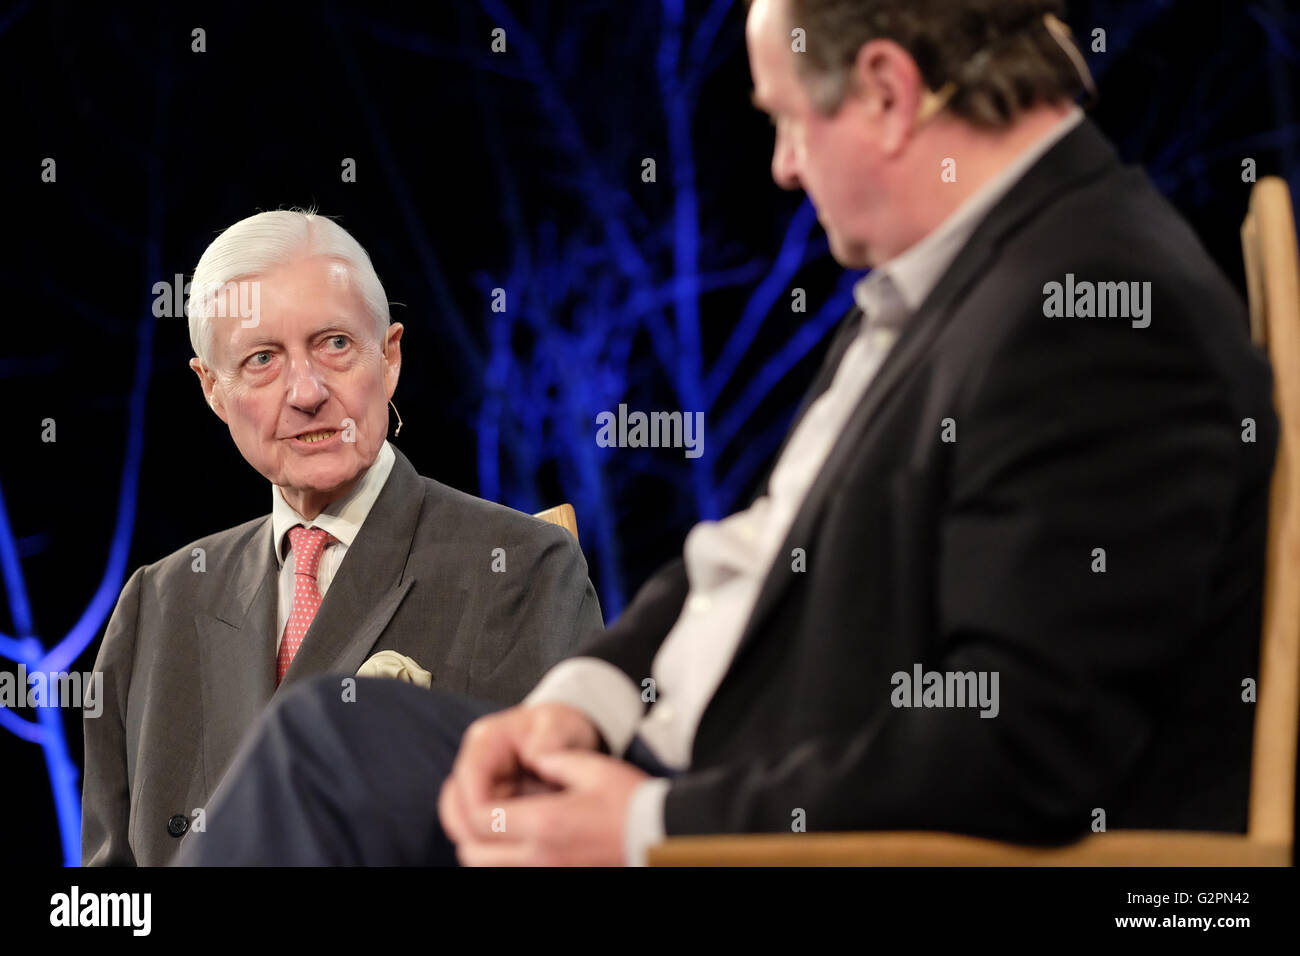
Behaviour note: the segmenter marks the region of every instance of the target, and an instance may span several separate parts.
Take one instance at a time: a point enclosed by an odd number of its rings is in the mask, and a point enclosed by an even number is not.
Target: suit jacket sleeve
[[[921,828],[948,829],[994,837],[1064,840],[1087,831],[1098,793],[1116,792],[1139,757],[1169,693],[1178,691],[1174,672],[1188,637],[1200,622],[1200,601],[1227,528],[1239,462],[1254,446],[1243,445],[1225,384],[1208,372],[1205,359],[1177,328],[1187,319],[1156,299],[1157,322],[1140,331],[1117,319],[1048,320],[1039,315],[1017,322],[991,350],[982,378],[968,377],[956,402],[957,437],[946,487],[933,503],[935,630],[925,670],[999,674],[999,713],[987,719],[976,709],[893,706],[891,685],[861,689],[883,700],[867,722],[810,738],[790,751],[694,770],[674,780],[663,807],[666,833],[789,831],[794,812],[804,809],[808,830]],[[869,622],[845,620],[866,642],[873,639]],[[1097,548],[1105,548],[1106,572],[1097,572]]]
[[[128,840],[130,813],[130,783],[128,771],[125,727],[128,692],[133,664],[140,603],[145,570],[141,567],[131,576],[121,594],[109,622],[95,662],[95,672],[102,675],[104,700],[100,716],[83,718],[85,762],[82,799],[82,865],[136,865]]]
[[[598,598],[590,581],[586,562],[577,540],[564,528],[532,521],[524,547],[515,551],[522,574],[510,567],[510,572],[499,576],[501,589],[489,608],[483,631],[493,639],[491,674],[476,687],[476,694],[512,704],[518,703],[550,667],[571,654],[578,645],[604,630]]]
[[[615,624],[581,649],[580,656],[600,658],[619,668],[639,687],[644,679],[650,676],[653,659],[659,647],[679,617],[688,592],[688,582],[683,559],[677,558],[663,567],[645,583]]]

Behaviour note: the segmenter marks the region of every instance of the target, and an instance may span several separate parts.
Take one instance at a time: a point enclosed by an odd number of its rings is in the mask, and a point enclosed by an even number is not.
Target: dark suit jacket
[[[794,810],[805,810],[808,830],[931,828],[1034,842],[1063,840],[1086,833],[1101,808],[1109,828],[1160,827],[1242,831],[1245,827],[1253,705],[1242,701],[1242,681],[1257,674],[1268,487],[1277,433],[1267,360],[1248,340],[1243,304],[1182,219],[1136,168],[1124,167],[1095,125],[1087,119],[1045,155],[992,211],[903,330],[812,488],[768,577],[729,670],[701,720],[688,773],[674,781],[665,804],[667,834],[790,830]],[[688,593],[679,560],[652,577],[615,625],[581,653],[602,656],[640,685]],[[1046,318],[1043,286],[1067,275],[1095,281],[1151,281],[1154,302],[1148,329],[1121,318]],[[894,673],[997,671],[1001,712],[990,720],[974,709],[893,707]],[[825,390],[860,316],[851,313],[808,397]],[[794,548],[806,549],[806,572],[792,571]],[[946,418],[955,420],[956,442],[942,441]],[[1093,572],[1095,548],[1105,551],[1105,573]],[[1255,422],[1255,441],[1243,441],[1243,419]]]
[[[94,669],[104,674],[104,713],[85,722],[82,852],[84,864],[165,864],[173,856],[188,823],[211,794],[248,728],[277,691],[275,681],[277,574],[270,515],[204,538],[131,575],[106,630]],[[280,687],[326,672],[352,676],[368,657],[382,650],[397,650],[433,673],[433,687],[507,704],[517,703],[547,669],[602,626],[599,606],[577,541],[563,529],[422,477],[398,450],[390,476],[344,558]],[[193,571],[192,548],[206,551],[206,571]],[[505,551],[505,573],[491,571],[495,548]]]

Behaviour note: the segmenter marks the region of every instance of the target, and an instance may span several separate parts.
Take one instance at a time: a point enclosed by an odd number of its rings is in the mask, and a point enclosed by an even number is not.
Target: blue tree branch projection
[[[115,605],[125,579],[134,524],[144,436],[145,405],[152,364],[155,321],[152,308],[146,306],[138,329],[136,354],[130,396],[123,465],[114,526],[109,545],[107,563],[96,590],[72,628],[48,648],[41,642],[27,596],[27,590],[6,502],[0,488],[0,565],[16,637],[0,634],[0,656],[22,665],[29,675],[40,673],[55,676],[66,673],[101,631]],[[36,722],[25,720],[5,707],[0,707],[0,727],[43,748],[57,817],[64,864],[71,867],[80,863],[80,833],[81,811],[78,769],[69,752],[59,702],[48,698],[35,708]],[[154,227],[146,243],[146,276],[161,276],[161,254],[157,238],[161,220],[161,190],[154,188],[151,211]],[[151,181],[157,184],[157,160],[151,162]]]
[[[577,90],[567,90],[543,51],[558,44],[539,41],[501,0],[481,0],[488,22],[505,30],[509,53],[523,68],[502,65],[500,74],[525,87],[553,131],[553,154],[540,161],[568,173],[557,185],[592,212],[562,236],[550,222],[528,231],[514,207],[516,167],[502,160],[499,94],[488,83],[476,87],[512,233],[511,261],[503,275],[478,277],[485,303],[497,288],[505,292],[506,309],[488,314],[485,391],[476,421],[480,493],[526,510],[542,506],[537,481],[549,463],[557,466],[565,496],[577,509],[586,551],[598,567],[607,619],[617,616],[626,597],[618,530],[620,516],[636,508],[618,494],[633,476],[687,491],[678,513],[663,516],[667,522],[717,518],[727,511],[776,445],[772,434],[764,434],[721,473],[720,461],[735,431],[712,423],[751,418],[781,369],[788,370],[817,343],[852,302],[847,281],[840,284],[820,311],[783,347],[739,400],[744,411],[723,406],[721,393],[802,266],[826,255],[825,242],[810,242],[815,218],[807,202],[796,213],[776,262],[724,262],[714,253],[724,238],[702,230],[693,133],[698,95],[710,69],[710,53],[734,4],[717,0],[693,23],[682,0],[660,2],[653,67],[664,128],[647,127],[635,153],[593,150],[570,105]],[[663,395],[660,409],[704,413],[707,438],[701,458],[673,466],[646,455],[632,457],[595,444],[595,415],[616,409],[634,391]],[[721,288],[742,286],[758,284],[718,359],[706,362],[701,333],[702,297]],[[667,202],[635,198],[643,156],[656,159],[655,190],[668,189]],[[564,25],[571,47],[603,42],[583,35],[580,22]],[[637,90],[611,90],[607,108],[616,112]],[[484,43],[481,19],[465,26]],[[468,32],[464,47],[473,48],[475,35]],[[521,331],[528,351],[517,348]]]
[[[415,284],[426,286],[437,315],[436,335],[455,349],[470,387],[465,421],[474,434],[479,494],[531,513],[564,500],[573,503],[607,620],[617,617],[628,595],[638,533],[627,530],[646,509],[647,488],[659,507],[651,523],[670,531],[732,510],[777,449],[794,408],[774,388],[822,343],[851,302],[852,272],[831,284],[810,274],[828,264],[828,246],[806,199],[774,233],[770,249],[711,218],[710,149],[726,148],[702,108],[713,76],[744,40],[737,0],[584,0],[561,11],[548,3],[466,0],[445,12],[454,22],[451,37],[433,38],[369,12],[325,7],[325,27],[388,191],[388,215],[413,253]],[[1136,122],[1116,133],[1129,156],[1145,157],[1156,184],[1186,207],[1211,203],[1209,169],[1259,152],[1276,151],[1296,191],[1294,69],[1300,55],[1300,17],[1281,0],[1247,2],[1242,30],[1208,53],[1202,70],[1151,102],[1152,119],[1176,108],[1176,130],[1160,139],[1161,124]],[[482,207],[499,220],[502,244],[467,278],[440,262],[434,216],[418,202],[422,178],[383,119],[386,94],[360,44],[370,42],[383,53],[459,69],[455,94],[472,98],[479,121],[458,133],[468,153],[490,162],[496,186]],[[66,672],[102,631],[129,570],[156,320],[147,307],[138,325],[117,509],[103,573],[75,623],[63,636],[41,635],[11,518],[13,503],[0,486],[0,569],[13,633],[0,633],[0,657],[33,673]],[[160,236],[169,196],[162,183],[163,142],[121,137],[110,117],[91,110],[85,121],[148,176],[148,229],[134,235],[74,178],[62,184],[102,241],[142,250],[148,285],[165,276]],[[79,780],[59,707],[41,705],[25,713],[0,707],[0,729],[43,749],[65,864],[79,862]],[[1183,13],[1171,0],[1097,0],[1071,5],[1077,39],[1098,82],[1140,38]],[[625,403],[631,408],[704,414],[706,439],[701,457],[598,446],[595,416]],[[111,326],[91,291],[41,277],[43,299],[97,329]],[[1272,99],[1277,120],[1265,129],[1222,131],[1242,104],[1264,95]],[[152,130],[166,130],[167,58],[162,58]],[[801,284],[821,290],[804,315],[792,313],[790,291]],[[57,374],[63,355],[22,363],[26,373]],[[1107,29],[1107,53],[1090,52],[1091,29]],[[0,20],[0,34],[32,6],[22,2]],[[491,31],[503,29],[507,49],[492,52]],[[656,160],[655,182],[641,179],[645,158]],[[17,365],[0,357],[0,376]],[[1268,64],[1251,69],[1262,48]]]
[[[740,29],[724,30],[733,0],[659,0],[655,7],[618,5],[626,30],[590,34],[582,17],[556,24],[543,13],[527,25],[504,0],[479,0],[484,17],[462,19],[461,43],[437,43],[371,21],[370,34],[386,44],[456,62],[489,81],[470,83],[484,119],[485,147],[499,179],[502,214],[510,239],[510,260],[503,270],[476,277],[483,303],[503,289],[506,309],[482,317],[483,394],[475,415],[480,493],[528,511],[546,506],[537,477],[555,466],[566,498],[576,506],[587,552],[599,570],[604,608],[612,619],[626,598],[617,526],[636,506],[619,493],[633,480],[653,479],[681,494],[668,523],[715,518],[732,508],[776,447],[790,408],[756,422],[773,387],[823,339],[851,302],[852,273],[844,275],[828,297],[754,371],[745,365],[759,334],[781,307],[803,268],[827,256],[826,244],[807,200],[795,211],[773,261],[726,262],[718,252],[727,237],[702,227],[693,130],[699,93],[714,65],[719,38],[738,43]],[[595,446],[594,414],[615,408],[633,393],[660,395],[658,408],[705,413],[707,439],[702,457],[686,465]],[[654,82],[658,111],[648,113],[643,90],[612,78],[602,78],[603,111],[640,110],[644,117],[636,146],[596,148],[574,105],[584,99],[582,66],[547,51],[579,51],[603,45],[615,47],[628,72]],[[1174,9],[1166,0],[1138,5],[1099,0],[1076,26],[1079,41],[1099,79],[1137,35]],[[1189,115],[1182,132],[1152,163],[1152,174],[1168,192],[1189,176],[1206,180],[1196,163],[1212,158],[1206,140],[1247,87],[1242,79],[1203,97],[1214,105],[1207,115]],[[567,233],[547,218],[528,228],[518,178],[545,169],[550,187],[587,210],[586,217],[565,217]],[[728,286],[752,289],[716,356],[705,356],[701,333],[704,295]],[[530,101],[547,130],[524,164],[508,158],[502,99]],[[666,200],[654,201],[637,176],[643,156],[655,157]],[[1290,50],[1273,13],[1256,7],[1251,11],[1283,56]],[[1264,147],[1290,139],[1287,127],[1224,148]],[[1090,54],[1091,28],[1100,23],[1108,31],[1106,54]],[[487,33],[503,29],[508,50],[490,54]],[[614,7],[596,2],[585,12],[598,14]],[[1219,51],[1224,62],[1240,48]]]
[[[623,28],[600,33],[601,17],[575,18],[530,29],[503,0],[480,0],[481,16],[460,17],[461,41],[452,45],[361,17],[365,32],[384,45],[461,65],[466,70],[498,186],[495,198],[509,239],[508,260],[500,270],[474,277],[484,306],[477,324],[448,307],[458,346],[480,377],[482,394],[473,418],[480,495],[531,512],[547,506],[542,477],[552,472],[577,512],[585,550],[596,569],[607,619],[617,616],[627,595],[618,523],[636,508],[623,492],[632,479],[654,479],[678,505],[663,521],[678,524],[725,514],[774,448],[780,428],[769,427],[722,471],[720,462],[738,430],[729,423],[751,419],[776,380],[816,345],[852,301],[845,281],[728,408],[721,395],[802,267],[826,256],[825,240],[812,241],[815,216],[806,201],[797,211],[774,263],[745,252],[740,262],[716,252],[728,237],[702,230],[693,131],[699,94],[720,53],[741,41],[738,18],[724,31],[735,0],[714,0],[695,18],[683,0],[662,0],[657,4],[594,3],[588,13],[614,13]],[[593,148],[600,131],[585,126],[574,104],[583,104],[587,80],[573,60],[547,52],[597,49],[613,43],[629,72],[653,77],[661,124],[644,123],[636,143]],[[632,393],[654,395],[658,409],[705,413],[706,439],[701,458],[673,463],[597,446],[595,416],[625,403]],[[717,360],[706,362],[701,335],[703,296],[758,283]],[[611,78],[601,91],[604,115],[646,114],[645,88]],[[399,205],[407,205],[404,176],[376,122],[369,120],[372,136]],[[539,183],[573,204],[560,216],[526,212],[525,192]],[[354,31],[333,22],[341,56],[368,117],[376,113],[344,39]],[[523,100],[545,129],[522,162],[516,130]],[[655,158],[658,175],[650,187],[639,179],[643,157]],[[489,33],[503,29],[507,51],[489,53]],[[642,50],[648,30],[656,30],[656,43]],[[438,270],[422,252],[430,274]]]
[[[122,467],[114,520],[104,572],[83,611],[66,634],[47,645],[42,641],[30,603],[18,545],[3,492],[0,488],[0,569],[15,635],[0,634],[0,656],[24,667],[28,675],[43,674],[47,688],[68,671],[104,628],[125,581],[135,523],[140,473],[145,437],[146,400],[152,371],[156,322],[151,296],[142,296],[141,319],[136,329],[134,364],[130,387]],[[54,803],[64,866],[80,864],[81,826],[80,773],[67,745],[61,701],[49,694],[33,708],[34,722],[0,705],[0,727],[42,748]],[[118,136],[109,140],[118,148],[137,152],[148,186],[146,236],[127,236],[122,228],[103,218],[107,230],[143,250],[143,289],[151,290],[155,281],[163,275],[161,241],[165,205],[161,169],[161,142],[169,81],[166,57],[158,66],[161,75],[153,105],[152,140],[143,145]],[[72,709],[73,719],[81,719],[81,708]],[[58,298],[66,300],[71,297],[61,290]],[[95,312],[92,306],[85,305],[83,311]]]

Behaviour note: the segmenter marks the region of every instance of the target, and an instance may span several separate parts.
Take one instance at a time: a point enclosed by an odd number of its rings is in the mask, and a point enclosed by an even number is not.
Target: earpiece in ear
[[[956,92],[956,84],[948,80],[937,92],[927,89],[923,92],[916,116],[916,124],[921,126],[946,106],[948,102]]]

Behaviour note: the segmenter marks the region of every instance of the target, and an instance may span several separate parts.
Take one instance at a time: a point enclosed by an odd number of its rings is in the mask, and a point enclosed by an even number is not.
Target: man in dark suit
[[[1269,479],[1277,433],[1267,361],[1248,341],[1242,303],[1182,219],[1070,101],[1087,71],[1050,1],[754,0],[746,26],[756,101],[776,122],[773,176],[782,187],[807,189],[841,264],[872,266],[764,486],[746,510],[692,530],[682,556],[650,579],[614,626],[557,667],[514,709],[368,684],[355,708],[337,704],[325,688],[305,687],[272,710],[215,802],[213,825],[193,842],[193,862],[637,863],[663,836],[732,832],[922,828],[1025,841],[1065,841],[1101,827],[1244,830],[1253,714],[1240,686],[1256,673]],[[373,753],[368,740],[408,740],[397,752]]]
[[[388,406],[399,375],[401,325],[390,322],[382,287],[362,247],[337,224],[311,213],[276,210],[243,220],[221,234],[200,259],[192,285],[190,317],[195,369],[211,408],[226,422],[241,453],[272,485],[271,514],[194,542],[131,575],[109,623],[95,664],[106,686],[103,714],[86,717],[82,852],[84,863],[160,865],[172,860],[186,831],[204,827],[207,801],[247,730],[270,701],[309,676],[328,674],[341,700],[350,697],[358,672],[406,676],[445,691],[467,693],[504,705],[517,703],[548,667],[571,652],[579,639],[602,628],[600,612],[577,541],[563,529],[426,479],[387,440]]]

